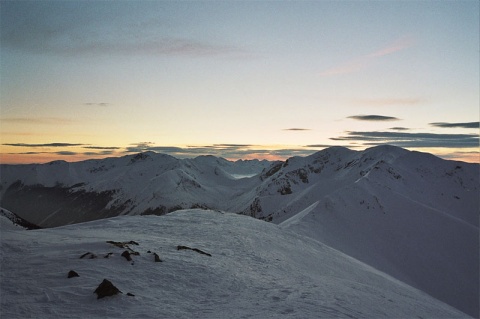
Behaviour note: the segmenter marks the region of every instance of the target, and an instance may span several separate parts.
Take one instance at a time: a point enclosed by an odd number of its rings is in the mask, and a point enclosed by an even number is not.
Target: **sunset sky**
[[[432,153],[443,158],[479,162],[479,116],[480,86],[479,1],[466,1],[194,1],[98,1],[5,1],[1,2],[0,81],[0,158],[2,163],[30,163],[56,160],[77,161],[82,159],[124,155],[149,150],[184,157],[210,154],[230,159],[262,158],[273,159],[310,154],[329,146],[340,145],[359,150],[379,144],[389,144]]]

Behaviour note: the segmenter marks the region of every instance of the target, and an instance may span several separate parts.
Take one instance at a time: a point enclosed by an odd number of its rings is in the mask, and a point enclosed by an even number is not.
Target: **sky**
[[[383,143],[431,153],[446,159],[480,162],[479,141],[480,66],[479,1],[466,1],[114,1],[0,1],[0,159],[2,163],[39,163],[57,160],[75,161],[123,155],[152,150],[183,158],[208,154],[233,159],[282,159],[297,155],[307,155],[330,146],[345,146],[357,151]]]

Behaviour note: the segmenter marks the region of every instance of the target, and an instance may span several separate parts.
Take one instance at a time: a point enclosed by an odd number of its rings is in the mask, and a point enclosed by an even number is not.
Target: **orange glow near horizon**
[[[133,6],[126,2],[90,2],[74,1],[3,1],[1,7],[0,163],[43,163],[58,160],[71,162],[121,156],[150,150],[180,158],[211,155],[232,160],[247,159],[284,160],[293,156],[305,156],[329,146],[342,145],[357,151],[381,143],[418,148],[443,158],[479,163],[479,32],[479,1],[425,2],[402,2],[282,1],[269,3],[243,2],[227,5],[207,1],[190,5],[177,1],[159,1],[141,2]]]
[[[149,150],[147,149],[136,152],[128,152],[124,149],[115,150],[108,154],[87,154],[80,148],[69,148],[68,151],[72,151],[70,155],[61,155],[62,151],[66,152],[65,148],[57,151],[59,152],[52,152],[51,148],[43,149],[38,152],[33,152],[15,153],[15,148],[4,146],[4,150],[0,152],[0,164],[41,164],[59,160],[70,162],[75,162],[93,159],[102,159],[110,157],[119,157]],[[241,149],[245,153],[241,156],[222,156],[218,150],[214,150],[209,154],[205,152],[201,154],[191,153],[188,152],[188,147],[184,148],[185,152],[179,155],[170,153],[171,156],[179,158],[191,158],[203,155],[211,155],[224,158],[231,161],[241,160],[256,160],[283,161],[294,156],[304,156],[321,150],[321,148],[315,149],[280,145],[272,146],[257,146],[248,153],[249,147]],[[466,149],[460,149],[453,151],[443,148],[416,148],[412,150],[429,153],[444,159],[474,163],[480,163],[480,153],[478,150]],[[282,155],[276,154],[276,151],[290,149],[292,153],[284,153],[287,155]],[[263,152],[258,152],[259,148]],[[169,152],[164,153],[169,155]]]

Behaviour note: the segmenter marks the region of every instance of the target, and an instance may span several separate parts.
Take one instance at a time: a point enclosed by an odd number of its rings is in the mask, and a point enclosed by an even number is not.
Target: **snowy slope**
[[[212,211],[191,210],[177,212],[164,216],[125,216],[55,228],[30,231],[2,230],[1,253],[0,296],[1,318],[276,318],[467,318],[465,314],[360,262],[314,240],[249,217]],[[103,279],[108,279],[124,293],[97,300],[94,291]],[[129,246],[140,253],[131,263],[120,255],[124,250],[105,241],[133,241],[139,244]],[[210,256],[191,250],[176,250],[180,244],[208,252]],[[99,257],[94,259],[78,258],[88,251]],[[76,271],[80,277],[66,278],[70,270]],[[164,262],[154,262],[153,252],[157,253]],[[109,259],[103,257],[112,251]]]

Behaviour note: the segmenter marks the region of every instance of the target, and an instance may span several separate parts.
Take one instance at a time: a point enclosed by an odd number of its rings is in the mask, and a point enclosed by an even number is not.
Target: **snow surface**
[[[49,229],[22,231],[1,228],[1,273],[0,278],[1,318],[328,318],[467,318],[465,314],[379,271],[319,242],[254,218],[216,211],[186,210],[163,216],[124,216]],[[124,293],[97,300],[94,291],[105,277]],[[132,249],[141,253],[130,262],[120,256],[122,249],[106,243],[110,241],[136,241],[139,245],[130,245]],[[203,255],[191,250],[176,250],[179,244],[209,252],[211,256]],[[97,254],[97,259],[79,259],[86,252]],[[75,270],[80,277],[67,279],[67,272]],[[158,253],[163,262],[156,263],[152,254],[146,251]],[[109,259],[102,257],[111,251],[112,255]]]

